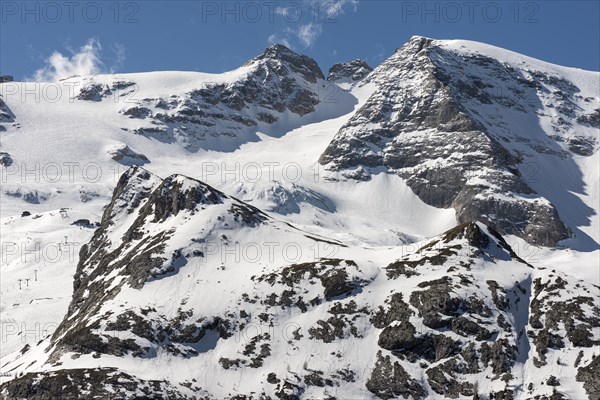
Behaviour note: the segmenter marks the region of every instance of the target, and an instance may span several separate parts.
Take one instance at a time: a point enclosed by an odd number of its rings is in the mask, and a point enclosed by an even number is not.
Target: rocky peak
[[[523,163],[538,164],[537,157],[546,155],[566,159],[570,156],[565,147],[577,154],[590,154],[594,146],[583,152],[578,144],[594,142],[595,137],[581,135],[572,129],[580,123],[582,131],[588,131],[595,112],[590,110],[594,98],[581,95],[579,88],[562,76],[518,63],[513,65],[485,54],[451,42],[437,41],[422,37],[414,37],[365,78],[365,82],[374,83],[377,88],[367,101],[340,130],[320,158],[320,162],[331,170],[341,172],[344,178],[370,180],[369,169],[385,167],[388,172],[399,174],[424,202],[435,207],[454,208],[459,222],[480,221],[502,234],[518,235],[533,244],[549,246],[569,237],[573,234],[561,219],[557,210],[550,200],[530,186],[521,170]],[[515,112],[532,126],[539,126],[540,116],[555,130],[547,133],[542,128],[524,133],[511,117]],[[547,114],[539,111],[544,103],[548,108]]]
[[[410,40],[406,42],[403,46],[396,50],[396,52],[409,53],[416,54],[432,45],[434,41],[434,39],[422,36],[414,35],[416,36],[412,36]]]
[[[171,215],[176,216],[182,210],[192,211],[200,204],[218,204],[222,202],[225,195],[219,191],[200,181],[180,175],[173,175],[166,178],[154,192],[151,197],[149,202],[154,209],[154,221],[163,221]]]
[[[327,80],[333,82],[340,82],[349,81],[354,82],[359,81],[366,77],[373,69],[365,61],[358,59],[348,62],[334,64],[329,70]]]
[[[258,56],[255,58],[266,59],[266,58],[273,59],[290,59],[288,58],[293,57],[298,54],[296,53],[284,45],[280,44],[274,44],[269,46]]]
[[[274,44],[265,49],[265,51],[244,65],[262,64],[266,64],[278,74],[287,75],[288,71],[300,74],[305,80],[311,83],[316,83],[318,79],[325,79],[323,74],[316,61],[305,55],[298,54],[285,46],[280,44]]]
[[[442,234],[442,241],[447,242],[457,239],[466,239],[470,245],[480,248],[486,248],[490,242],[489,237],[477,223],[473,221],[469,221],[451,229]]]
[[[323,94],[324,76],[316,62],[308,56],[298,54],[283,45],[274,45],[269,47],[262,53],[249,61],[239,70],[234,79],[227,79],[221,82],[209,82],[183,95],[174,95],[169,97],[144,99],[120,112],[132,119],[149,120],[152,126],[134,129],[134,133],[162,140],[180,141],[189,151],[196,151],[200,149],[215,150],[230,149],[256,137],[256,132],[285,119],[284,114],[292,113],[302,117],[315,111],[322,100]],[[339,95],[351,97],[348,93]]]
[[[127,169],[121,176],[113,192],[112,199],[105,211],[102,218],[102,226],[108,226],[117,222],[128,214],[130,214],[141,205],[141,203],[147,199],[155,185],[160,182],[160,178],[142,167],[134,166]]]
[[[443,233],[439,239],[429,243],[426,247],[434,247],[434,244],[440,243],[447,244],[456,241],[462,241],[467,245],[475,249],[477,253],[486,255],[491,258],[516,261],[521,262],[531,267],[531,265],[517,255],[511,247],[502,236],[502,235],[492,228],[480,222],[472,221],[468,221],[457,226]]]

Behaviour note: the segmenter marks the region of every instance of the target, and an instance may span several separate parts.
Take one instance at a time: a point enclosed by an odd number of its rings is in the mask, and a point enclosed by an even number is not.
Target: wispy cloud
[[[288,39],[281,37],[276,34],[273,34],[268,37],[268,43],[271,44],[278,44],[278,43],[282,44],[291,49],[293,49],[293,47],[289,41]]]
[[[319,11],[325,15],[325,19],[328,20],[334,19],[342,15],[348,9],[352,9],[353,13],[357,11],[359,0],[340,0],[323,2],[318,0],[307,0],[315,7],[319,7]]]
[[[313,45],[322,32],[322,26],[319,24],[313,23],[309,23],[299,27],[297,31],[297,36],[301,43],[305,48]]]
[[[298,21],[302,14],[302,10],[296,3],[292,3],[292,4],[284,6],[279,6],[274,9],[275,14],[284,17],[288,21],[292,22],[294,21]]]
[[[334,0],[325,2],[321,0],[304,0],[300,3],[293,3],[275,8],[275,14],[281,16],[288,26],[282,32],[271,35],[268,39],[268,43],[282,43],[289,47],[291,42],[298,42],[302,47],[307,48],[313,46],[324,31],[324,28],[327,23],[338,22],[339,17],[349,10],[353,12],[357,11],[359,0]],[[289,24],[297,24],[295,28]]]
[[[116,43],[112,45],[112,51],[113,51],[115,55],[115,59],[111,67],[110,68],[110,72],[113,73],[122,66],[125,60],[125,56],[126,50],[125,46],[122,44]]]
[[[36,81],[55,81],[75,75],[92,75],[102,73],[112,73],[123,64],[125,57],[125,47],[117,43],[111,47],[115,55],[115,59],[113,65],[107,68],[105,64],[100,57],[102,47],[98,39],[92,38],[76,51],[70,50],[71,55],[65,55],[58,51],[54,51],[45,61],[45,66],[35,71],[32,79]]]

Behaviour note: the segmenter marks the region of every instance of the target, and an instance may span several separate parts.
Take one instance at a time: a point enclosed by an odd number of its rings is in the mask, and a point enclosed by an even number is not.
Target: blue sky
[[[50,78],[70,73],[127,72],[162,70],[192,70],[210,72],[222,72],[239,66],[274,42],[287,44],[295,50],[315,58],[325,72],[335,62],[363,58],[375,67],[414,34],[443,39],[467,39],[490,43],[554,63],[592,70],[600,71],[600,1],[458,1],[442,2],[361,0],[235,1],[80,1],[28,2],[3,0],[0,4],[0,71],[17,79]]]

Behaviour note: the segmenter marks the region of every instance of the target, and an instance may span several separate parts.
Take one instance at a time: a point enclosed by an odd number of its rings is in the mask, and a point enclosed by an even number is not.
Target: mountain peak
[[[445,248],[450,249],[455,248],[457,242],[470,247],[476,252],[472,254],[487,255],[490,259],[511,260],[523,263],[530,267],[531,265],[517,255],[511,247],[499,233],[492,228],[483,223],[475,221],[468,221],[448,230],[432,240],[421,248],[420,251]]]
[[[529,60],[524,64],[520,57],[512,55],[505,61],[506,52],[477,42],[457,41],[440,41],[415,35],[364,80],[377,87],[369,99],[339,131],[320,158],[320,163],[348,178],[368,180],[371,175],[362,171],[381,168],[399,175],[424,202],[435,207],[455,208],[458,222],[477,220],[504,234],[517,235],[532,244],[550,246],[573,236],[567,220],[570,206],[560,200],[549,187],[527,180],[523,171],[525,165],[547,165],[546,157],[568,160],[573,156],[592,156],[598,142],[590,128],[597,125],[595,106],[597,91],[592,91],[586,80],[562,70],[548,68],[545,63]],[[563,170],[574,168],[572,162],[566,161]],[[545,107],[549,110],[541,115],[539,109]],[[433,173],[431,165],[440,165]],[[522,129],[531,125],[534,129]]]
[[[419,53],[422,50],[431,46],[434,41],[434,39],[422,36],[412,36],[406,43],[396,50],[396,53],[411,52],[415,54]]]
[[[262,54],[264,57],[273,58],[280,58],[286,55],[297,54],[292,50],[286,46],[282,44],[274,44],[269,46],[264,50]]]
[[[292,72],[300,74],[306,80],[311,83],[316,83],[317,79],[325,79],[323,73],[315,60],[307,56],[295,52],[282,44],[275,44],[268,47],[259,55],[250,60],[246,65],[250,65],[266,63],[277,72],[281,73],[283,69],[282,64],[286,66]]]

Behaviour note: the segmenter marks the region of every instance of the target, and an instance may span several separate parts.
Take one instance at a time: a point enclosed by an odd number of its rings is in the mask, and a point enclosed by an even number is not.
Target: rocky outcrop
[[[388,276],[388,280],[398,280],[412,289],[410,295],[405,291],[391,295],[377,311],[372,313],[371,322],[380,331],[377,344],[381,349],[389,351],[398,361],[387,360],[380,351],[371,379],[366,383],[369,390],[381,398],[400,397],[417,398],[424,395],[410,383],[410,377],[398,372],[401,385],[392,380],[392,371],[406,371],[421,368],[434,396],[446,398],[477,397],[478,386],[469,377],[487,370],[492,380],[504,380],[508,382],[515,378],[513,368],[518,359],[523,360],[530,345],[540,354],[563,351],[568,348],[573,352],[591,345],[597,336],[587,330],[592,326],[600,326],[598,302],[584,295],[570,299],[560,299],[553,294],[567,289],[578,293],[577,283],[561,275],[545,284],[540,278],[530,280],[527,273],[510,287],[488,277],[486,283],[480,282],[474,269],[481,259],[512,260],[522,265],[523,271],[533,268],[515,254],[498,233],[471,221],[452,229],[427,243],[414,253],[395,262],[390,267],[397,271],[401,264],[415,273]],[[589,394],[595,393],[594,381],[590,379],[593,363],[588,367],[580,367],[577,379],[585,383]],[[492,392],[492,398],[513,398],[517,394],[509,389]],[[437,266],[444,273],[433,279],[423,278]],[[547,358],[543,356],[543,362],[536,356],[532,361],[536,368],[542,368]],[[529,313],[529,322],[523,319]],[[408,295],[408,302],[404,301],[404,295]],[[412,387],[410,393],[402,391]],[[567,330],[559,332],[560,326]],[[548,382],[555,382],[548,376]],[[528,323],[530,328],[525,332]]]
[[[597,376],[600,376],[600,356],[596,355],[590,364],[584,367],[579,368],[577,375],[577,381],[583,382],[584,387],[589,396],[589,400],[596,400],[600,399],[600,381]]]
[[[74,98],[78,100],[84,101],[99,102],[106,98],[113,96],[117,99],[130,93],[134,90],[135,83],[130,81],[117,81],[107,84],[97,82],[92,78],[84,78],[78,93]]]
[[[0,166],[8,167],[12,165],[13,161],[13,160],[9,153],[5,152],[0,152]]]
[[[373,71],[373,68],[368,65],[365,61],[358,59],[345,63],[338,63],[333,65],[329,70],[327,78],[328,81],[337,83],[354,82],[360,81]]]
[[[366,384],[367,389],[381,399],[407,398],[416,399],[420,399],[425,397],[425,391],[423,387],[405,371],[401,364],[396,361],[392,361],[389,355],[385,356],[379,351],[377,355],[377,362]]]
[[[113,160],[118,162],[121,164],[130,166],[135,165],[143,165],[149,162],[149,159],[144,155],[133,150],[128,146],[123,144],[110,149],[108,152]]]
[[[25,189],[21,187],[18,187],[14,189],[4,189],[4,194],[8,196],[20,199],[28,203],[33,204],[40,204],[47,200],[50,196],[50,193],[46,192],[42,192],[37,190],[33,190]]]
[[[234,80],[223,82],[208,82],[199,88],[195,88],[184,95],[174,95],[167,98],[147,98],[138,101],[120,112],[130,118],[144,120],[151,123],[133,130],[133,132],[165,141],[176,141],[182,143],[189,151],[196,151],[201,148],[210,149],[218,145],[212,142],[219,138],[225,138],[229,141],[239,144],[251,139],[258,129],[267,129],[281,119],[287,120],[289,116],[302,117],[314,112],[322,100],[325,85],[324,76],[316,62],[308,56],[298,54],[282,45],[272,45],[261,54],[240,67],[240,76]],[[340,92],[338,96],[350,96]]]
[[[3,99],[0,94],[0,133],[6,131],[8,125],[15,122],[15,116],[14,114]]]
[[[5,398],[41,400],[59,399],[72,400],[87,398],[136,399],[156,399],[169,398],[190,399],[203,394],[201,388],[197,387],[187,393],[183,393],[165,381],[153,380],[149,381],[137,378],[113,368],[82,369],[66,369],[47,374],[41,373],[31,373],[18,378],[3,386],[1,394]],[[196,392],[195,396],[191,394]]]

